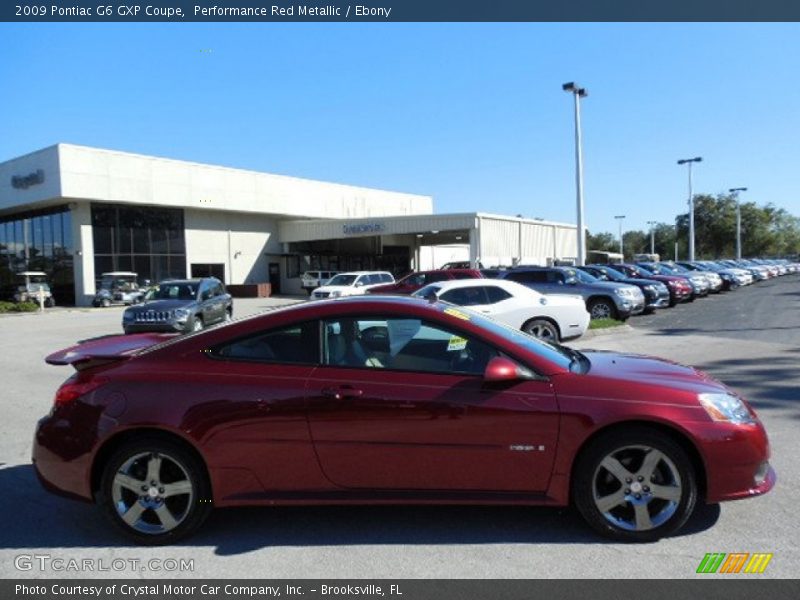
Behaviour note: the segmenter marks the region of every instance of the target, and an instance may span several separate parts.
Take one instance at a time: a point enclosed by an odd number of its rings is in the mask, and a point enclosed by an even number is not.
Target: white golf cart
[[[55,306],[55,301],[50,287],[47,281],[47,273],[39,271],[25,271],[18,273],[18,277],[24,277],[25,281],[24,285],[19,285],[14,296],[14,302],[33,302],[39,304],[41,296],[45,307],[50,307]]]
[[[134,272],[115,271],[102,273],[99,285],[92,303],[94,307],[108,307],[114,304],[132,305],[142,302],[146,291],[139,289],[138,278],[138,274]]]

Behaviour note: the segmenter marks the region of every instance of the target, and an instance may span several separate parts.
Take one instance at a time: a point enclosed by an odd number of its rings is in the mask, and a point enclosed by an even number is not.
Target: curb
[[[578,339],[590,339],[596,337],[601,337],[611,335],[627,333],[635,331],[635,329],[626,323],[619,326],[595,330],[589,329]]]

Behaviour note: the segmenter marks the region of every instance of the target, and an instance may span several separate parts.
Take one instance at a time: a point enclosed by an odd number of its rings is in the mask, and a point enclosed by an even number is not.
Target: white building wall
[[[429,270],[438,269],[447,262],[454,262],[469,261],[469,244],[458,244],[456,245],[421,246],[419,250],[420,266],[417,270]]]
[[[268,214],[299,218],[349,218],[397,215],[430,214],[432,210],[432,197],[338,184],[230,168],[65,144],[58,144],[62,196],[109,202],[119,202],[224,211]]]
[[[277,240],[277,223],[274,218],[262,215],[201,210],[186,210],[184,215],[187,258],[187,274],[191,274],[190,263],[221,263],[225,265],[225,284],[265,283],[269,281],[268,267],[269,255],[280,255],[281,247]]]

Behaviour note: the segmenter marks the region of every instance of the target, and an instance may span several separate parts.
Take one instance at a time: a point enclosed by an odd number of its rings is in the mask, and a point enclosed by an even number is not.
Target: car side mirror
[[[484,373],[484,380],[488,382],[509,382],[535,379],[534,374],[527,368],[510,359],[503,357],[494,357],[488,363]]]

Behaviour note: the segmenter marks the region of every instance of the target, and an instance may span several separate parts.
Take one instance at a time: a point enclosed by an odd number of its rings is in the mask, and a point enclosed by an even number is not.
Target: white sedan
[[[590,317],[582,296],[554,295],[545,295],[516,282],[506,280],[484,279],[469,279],[438,282],[424,287],[414,293],[414,296],[427,297],[434,294],[438,299],[479,312],[540,339],[554,342],[583,335],[589,325]]]

